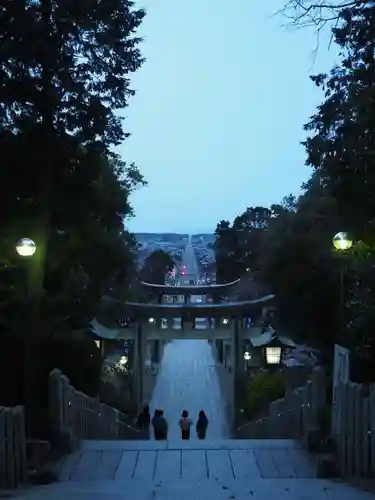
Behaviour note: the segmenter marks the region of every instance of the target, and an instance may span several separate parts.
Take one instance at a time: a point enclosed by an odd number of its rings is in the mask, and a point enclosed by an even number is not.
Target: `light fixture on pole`
[[[351,248],[353,244],[353,241],[350,236],[347,232],[338,232],[333,238],[333,246],[334,246],[336,250],[343,251],[347,250]]]
[[[39,318],[39,308],[40,296],[42,289],[42,274],[40,270],[40,253],[38,252],[37,256],[30,260],[28,258],[33,257],[37,249],[35,241],[29,238],[22,238],[16,243],[15,250],[20,257],[25,258],[23,264],[26,275],[26,293],[25,297],[27,330],[28,335],[25,335],[23,339],[23,367],[25,380],[24,389],[24,403],[25,409],[26,431],[28,435],[32,435],[36,424],[36,416],[38,411],[34,394],[37,383],[34,375],[36,372],[35,366],[34,345],[33,346],[34,337],[39,334],[40,330]]]
[[[119,365],[121,366],[125,366],[128,362],[128,357],[126,356],[121,356],[119,360]]]
[[[155,318],[151,317],[148,319],[149,324],[150,323],[151,324],[155,323]]]
[[[338,342],[340,342],[343,337],[343,332],[345,324],[345,285],[344,281],[345,277],[345,263],[344,259],[340,259],[340,292],[338,316],[339,334]],[[343,253],[351,248],[353,244],[353,240],[347,232],[338,232],[333,238],[333,246],[338,252]]]
[[[222,321],[223,325],[225,325],[229,324],[229,319],[228,318],[224,318]]]
[[[28,238],[22,238],[17,242],[16,247],[17,254],[23,257],[29,257],[34,255],[36,251],[36,245],[34,241],[32,239]]]
[[[251,355],[247,350],[244,354],[244,360],[246,361],[250,361],[251,357]]]

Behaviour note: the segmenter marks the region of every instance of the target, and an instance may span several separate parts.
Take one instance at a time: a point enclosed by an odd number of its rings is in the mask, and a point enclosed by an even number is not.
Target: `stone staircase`
[[[19,492],[19,499],[40,500],[118,500],[122,499],[147,500],[241,500],[245,499],[260,500],[327,500],[331,499],[350,500],[375,500],[374,494],[355,489],[338,481],[334,482],[316,478],[315,466],[300,444],[295,441],[285,439],[227,440],[192,441],[183,442],[178,440],[165,442],[149,441],[109,441],[87,440],[82,442],[81,449],[65,458],[59,465],[60,482],[47,486],[35,487]]]

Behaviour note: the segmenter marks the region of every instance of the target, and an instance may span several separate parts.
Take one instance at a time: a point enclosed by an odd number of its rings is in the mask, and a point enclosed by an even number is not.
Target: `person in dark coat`
[[[205,439],[208,425],[208,419],[204,411],[202,409],[199,413],[198,419],[196,425],[197,438],[202,440]]]
[[[164,416],[164,411],[162,410],[160,410],[160,424],[159,422],[160,428],[160,440],[167,440],[168,432],[168,425],[167,421]]]
[[[138,415],[137,420],[137,426],[140,431],[144,434],[145,438],[149,438],[149,428],[151,419],[150,414],[150,410],[149,405],[145,405],[141,413]]]
[[[157,409],[156,409],[154,413],[154,415],[152,419],[152,424],[154,431],[154,436],[155,440],[165,440],[167,439],[168,429],[168,425],[166,419],[165,419],[163,410]]]

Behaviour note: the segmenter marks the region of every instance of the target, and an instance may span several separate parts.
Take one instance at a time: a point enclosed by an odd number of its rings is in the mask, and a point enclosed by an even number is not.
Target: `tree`
[[[340,278],[337,259],[332,250],[332,236],[340,225],[335,201],[321,182],[319,177],[317,173],[303,187],[303,192],[298,199],[288,195],[279,205],[274,205],[269,209],[257,209],[258,216],[254,217],[254,211],[249,210],[234,220],[233,227],[248,227],[248,233],[235,241],[235,247],[228,249],[228,255],[232,255],[232,266],[243,270],[246,265],[249,272],[242,275],[252,276],[261,288],[266,288],[276,295],[276,315],[274,319],[278,328],[294,338],[312,342],[329,351],[336,339],[335,335],[338,323],[338,305]],[[254,224],[254,220],[261,223]]]
[[[373,274],[375,233],[374,219],[375,201],[374,189],[375,183],[372,173],[375,139],[374,130],[375,93],[373,84],[375,67],[374,55],[375,37],[375,7],[372,2],[359,2],[356,10],[347,10],[342,12],[340,26],[333,29],[334,39],[341,49],[342,61],[327,75],[323,74],[312,77],[313,81],[325,92],[325,100],[304,128],[310,133],[305,143],[308,164],[318,171],[326,187],[336,200],[346,230],[350,231],[358,242],[348,265],[351,275],[350,326],[348,332],[353,340],[353,344],[367,341],[375,345],[375,341],[372,331],[372,322],[375,315],[374,301],[375,291],[371,278]]]
[[[119,144],[127,135],[115,110],[126,106],[131,91],[128,75],[138,69],[143,61],[138,48],[140,39],[133,35],[144,17],[144,10],[134,10],[132,2],[121,0],[62,1],[46,0],[27,2],[17,0],[1,5],[0,84],[0,145],[5,162],[1,171],[0,224],[3,229],[2,255],[14,268],[11,290],[18,298],[24,294],[22,281],[16,277],[23,272],[14,256],[14,245],[18,238],[26,235],[36,241],[40,259],[33,259],[32,265],[37,291],[49,299],[57,294],[60,312],[64,317],[66,310],[61,306],[67,296],[72,304],[92,302],[114,280],[124,280],[132,267],[134,243],[123,227],[123,219],[133,214],[128,198],[133,190],[144,182],[136,166],[126,164],[110,151],[111,146]],[[71,293],[80,281],[79,291],[91,299],[85,301]]]
[[[374,241],[374,230],[373,217],[375,205],[374,188],[375,184],[370,173],[373,160],[373,147],[375,143],[374,125],[375,93],[372,82],[375,66],[373,53],[375,41],[375,7],[367,9],[362,15],[355,18],[348,14],[342,27],[334,29],[335,40],[342,50],[342,62],[327,75],[322,74],[311,77],[317,86],[325,91],[325,100],[319,107],[317,112],[304,127],[311,134],[304,143],[307,151],[307,164],[320,171],[322,178],[337,201],[349,230],[354,232],[365,241]]]
[[[339,24],[341,17],[345,12],[349,11],[356,14],[373,5],[371,0],[288,0],[281,12],[292,24],[301,27],[315,27],[319,32],[328,25],[331,27]]]
[[[134,268],[134,240],[124,228],[123,221],[133,213],[128,199],[132,191],[144,182],[136,166],[127,164],[111,152],[111,148],[118,145],[128,136],[116,111],[127,106],[129,97],[133,96],[129,76],[144,63],[138,47],[141,40],[135,34],[145,15],[144,11],[135,9],[133,3],[126,0],[14,0],[0,5],[0,148],[3,160],[0,173],[0,223],[2,230],[0,248],[2,263],[1,276],[6,278],[2,296],[1,311],[2,331],[20,334],[23,340],[50,334],[65,334],[86,324],[95,311],[100,295],[113,284],[125,282]],[[31,238],[38,244],[35,256],[27,261],[17,258],[14,251],[16,240],[26,236]],[[30,292],[25,300],[26,282]],[[38,355],[34,353],[33,360],[37,363]],[[24,314],[21,308],[25,304]]]
[[[321,184],[318,176],[313,176],[311,180],[304,185],[304,191],[291,207],[283,205],[283,211],[271,222],[262,242],[259,264],[260,279],[265,281],[276,295],[276,319],[279,327],[296,337],[317,343],[322,347],[330,348],[337,338],[335,333],[338,327],[338,306],[340,279],[338,262],[332,249],[332,237],[340,226],[338,222],[335,201]]]
[[[146,259],[140,274],[141,280],[149,283],[160,284],[164,285],[165,281],[166,275],[174,269],[175,263],[173,257],[168,253],[161,250],[156,250],[149,255]]]
[[[215,233],[216,237],[215,248],[215,253],[217,273],[217,278],[219,282],[227,282],[235,280],[251,269],[255,270],[256,267],[258,247],[260,239],[260,235],[266,230],[271,214],[271,210],[263,207],[248,208],[242,215],[236,217],[231,225],[229,221],[221,221],[217,226]]]

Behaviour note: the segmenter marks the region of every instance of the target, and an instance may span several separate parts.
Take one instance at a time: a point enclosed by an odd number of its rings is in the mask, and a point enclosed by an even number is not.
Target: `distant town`
[[[175,260],[177,264],[180,261],[184,250],[189,240],[189,234],[163,233],[136,233],[135,236],[139,245],[138,256],[139,265],[142,266],[144,261],[150,253],[156,250],[162,250],[170,254]],[[201,270],[202,274],[209,278],[215,278],[215,256],[214,252],[215,234],[195,234],[191,236],[191,241],[195,251],[197,260]]]

